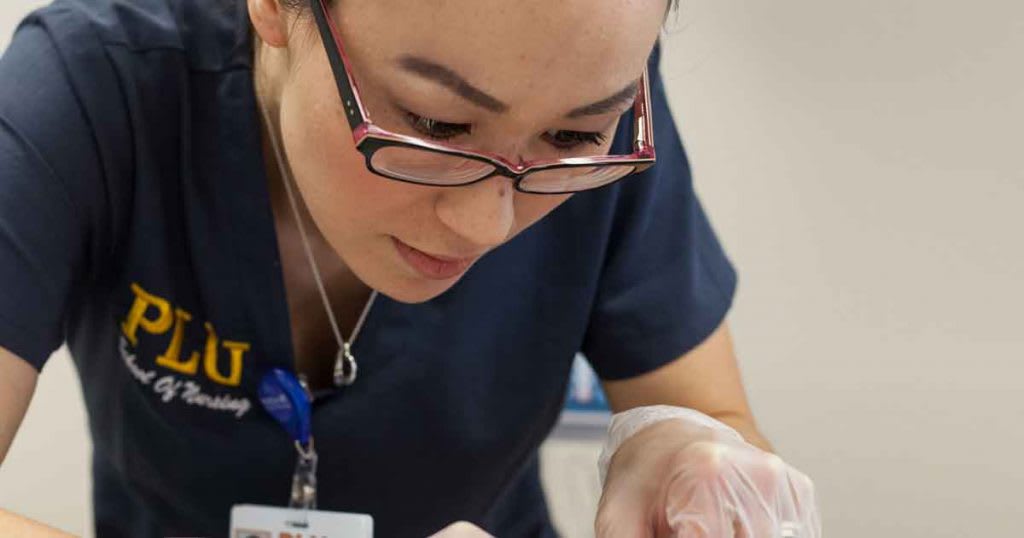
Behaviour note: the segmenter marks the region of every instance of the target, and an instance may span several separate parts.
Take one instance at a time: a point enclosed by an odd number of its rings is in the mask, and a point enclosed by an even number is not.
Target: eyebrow
[[[599,115],[618,110],[623,104],[632,104],[636,99],[639,88],[639,81],[635,80],[618,92],[609,97],[581,107],[574,109],[565,116],[572,119],[583,116]]]
[[[398,64],[407,71],[433,81],[449,89],[461,97],[487,110],[498,113],[508,111],[508,105],[474,86],[452,70],[444,66],[420,57],[405,54],[398,59]]]
[[[400,67],[409,72],[442,85],[461,97],[491,112],[500,113],[506,112],[509,108],[507,104],[477,88],[448,67],[418,56],[406,54],[398,58],[397,62]],[[634,80],[624,88],[611,96],[593,103],[576,108],[566,114],[566,118],[576,118],[586,116],[599,115],[615,111],[623,105],[634,103],[639,89],[639,82]]]

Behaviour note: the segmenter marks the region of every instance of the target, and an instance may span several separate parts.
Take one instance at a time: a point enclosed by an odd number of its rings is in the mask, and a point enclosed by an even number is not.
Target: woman
[[[221,535],[234,504],[276,505],[290,503],[371,514],[379,536],[422,536],[464,519],[500,536],[553,536],[539,484],[536,451],[558,415],[572,356],[582,349],[600,374],[617,417],[606,448],[607,477],[597,525],[598,535],[819,536],[810,481],[769,454],[745,400],[724,319],[736,280],[695,197],[658,74],[656,40],[668,6],[664,0],[633,2],[454,0],[444,2],[241,0],[60,0],[26,19],[0,63],[0,375],[8,389],[0,397],[0,424],[18,424],[45,358],[66,339],[79,369],[94,438],[94,500],[98,536]],[[294,391],[296,375],[313,399],[312,425],[302,422],[305,393]],[[0,446],[6,450],[15,428],[2,428]],[[462,523],[447,534],[484,532]]]

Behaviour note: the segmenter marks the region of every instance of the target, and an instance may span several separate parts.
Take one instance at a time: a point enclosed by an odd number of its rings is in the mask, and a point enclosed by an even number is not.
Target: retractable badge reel
[[[286,370],[275,368],[265,374],[259,385],[258,394],[264,409],[279,422],[292,440],[296,451],[296,463],[292,481],[288,508],[253,505],[236,505],[231,512],[231,538],[270,537],[276,538],[283,533],[293,533],[297,530],[312,534],[343,538],[372,538],[372,518],[368,515],[317,510],[317,480],[316,475],[318,458],[311,429],[312,397],[294,374]]]
[[[293,374],[282,369],[275,368],[266,374],[261,381],[258,391],[260,400],[265,410],[280,423],[293,441],[298,456],[293,477],[289,507],[304,510],[316,509],[316,476],[317,456],[311,431],[311,399],[307,390]]]

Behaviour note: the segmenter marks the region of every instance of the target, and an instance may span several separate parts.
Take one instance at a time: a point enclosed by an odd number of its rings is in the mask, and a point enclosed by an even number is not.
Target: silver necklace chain
[[[307,258],[339,349],[334,363],[333,380],[335,386],[350,386],[356,379],[358,371],[358,364],[351,348],[360,332],[377,295],[377,291],[373,290],[358,319],[347,342],[343,338],[312,251],[299,210],[297,198],[292,187],[292,179],[289,168],[285,166],[284,155],[279,142],[273,131],[273,125],[265,108],[261,106],[266,126],[285,188]]]

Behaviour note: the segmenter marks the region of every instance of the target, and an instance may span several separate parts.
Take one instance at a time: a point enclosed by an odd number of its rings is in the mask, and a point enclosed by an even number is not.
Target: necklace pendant
[[[355,358],[351,352],[349,344],[345,343],[338,352],[334,366],[333,377],[335,387],[347,386],[353,384],[357,377],[358,365]]]

